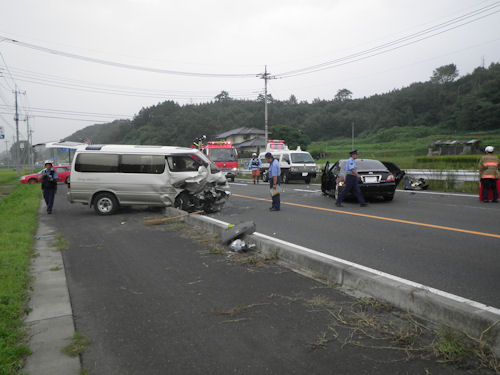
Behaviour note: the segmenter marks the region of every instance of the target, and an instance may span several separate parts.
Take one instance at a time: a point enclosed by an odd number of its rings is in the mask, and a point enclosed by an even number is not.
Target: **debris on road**
[[[404,190],[427,190],[428,186],[429,186],[426,182],[424,178],[418,178],[418,179],[410,177],[411,176],[406,175],[404,178]]]
[[[157,219],[152,219],[146,220],[143,222],[147,225],[156,225],[165,223],[174,220],[192,215],[197,214],[203,213],[205,211],[203,210],[198,210],[200,211],[196,211],[176,216]]]
[[[247,234],[251,234],[255,232],[256,226],[253,221],[249,221],[228,227],[221,235],[221,239],[223,244],[227,245],[232,241],[236,239],[240,238]]]

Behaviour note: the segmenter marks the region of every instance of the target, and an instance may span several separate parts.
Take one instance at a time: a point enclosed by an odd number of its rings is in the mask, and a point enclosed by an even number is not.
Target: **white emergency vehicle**
[[[269,167],[269,164],[265,158],[265,153],[270,152],[273,154],[274,158],[278,160],[281,168],[281,180],[283,183],[287,183],[292,180],[304,180],[308,185],[312,179],[316,178],[317,172],[317,165],[309,152],[301,150],[299,145],[296,150],[289,150],[289,149],[284,140],[267,140],[266,151],[259,154],[263,166],[261,170],[264,182],[268,181],[267,171]]]

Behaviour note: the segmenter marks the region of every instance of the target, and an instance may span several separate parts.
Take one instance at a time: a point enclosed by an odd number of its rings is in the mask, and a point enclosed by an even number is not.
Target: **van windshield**
[[[174,155],[166,157],[169,167],[172,172],[196,172],[200,166],[208,166],[208,163],[201,158],[200,159],[200,155],[194,154],[190,154],[184,155],[180,154],[178,155]]]
[[[233,162],[237,161],[237,156],[236,152],[234,148],[213,148],[209,149],[209,155],[210,159],[214,162]]]
[[[292,163],[314,163],[314,159],[312,157],[309,153],[291,153],[291,157]]]

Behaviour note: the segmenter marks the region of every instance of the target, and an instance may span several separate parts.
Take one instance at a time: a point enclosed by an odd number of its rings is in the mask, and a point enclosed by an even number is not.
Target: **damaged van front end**
[[[103,145],[84,145],[75,151],[67,197],[71,203],[80,202],[94,208],[98,215],[111,215],[121,206],[143,205],[154,206],[174,206],[189,212],[199,211],[214,212],[221,210],[229,195],[227,180],[217,166],[198,150],[186,148],[163,146]]]

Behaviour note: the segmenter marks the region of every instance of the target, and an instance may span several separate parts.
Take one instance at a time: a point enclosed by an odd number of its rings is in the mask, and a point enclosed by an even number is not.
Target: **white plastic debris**
[[[236,252],[242,252],[246,249],[246,245],[244,241],[240,239],[237,239],[232,242],[231,241],[230,247],[231,251]]]

